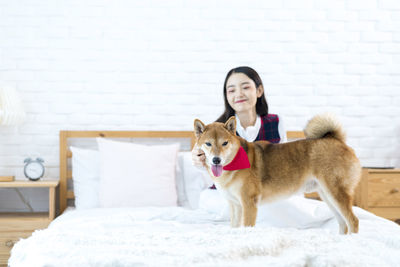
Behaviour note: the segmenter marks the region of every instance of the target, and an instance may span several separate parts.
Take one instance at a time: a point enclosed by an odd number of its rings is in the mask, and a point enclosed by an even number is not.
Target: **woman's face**
[[[242,73],[233,73],[228,79],[226,85],[226,93],[228,102],[233,109],[234,109],[236,113],[245,112],[255,109],[257,98],[261,96],[263,92],[262,85],[257,88],[253,80],[246,75]]]

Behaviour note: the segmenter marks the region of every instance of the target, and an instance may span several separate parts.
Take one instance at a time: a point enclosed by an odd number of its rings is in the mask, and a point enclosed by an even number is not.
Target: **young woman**
[[[278,115],[268,113],[268,105],[265,97],[263,84],[261,78],[255,70],[249,67],[243,66],[232,69],[228,72],[225,79],[223,90],[225,107],[225,111],[216,121],[225,123],[231,116],[236,116],[237,132],[238,135],[250,142],[261,140],[266,140],[272,143],[277,143],[286,141],[286,135],[279,118]],[[196,147],[192,151],[192,158],[194,166],[204,166],[205,159],[204,152],[200,149]]]
[[[268,113],[268,105],[265,97],[263,84],[260,77],[254,69],[244,66],[235,68],[229,71],[226,77],[223,89],[225,106],[225,110],[221,116],[216,121],[225,123],[232,116],[236,117],[238,135],[250,142],[258,140],[266,140],[272,143],[286,142],[286,134],[282,126],[282,122],[278,115]],[[289,227],[304,228],[321,226],[325,222],[333,216],[324,203],[306,198],[301,194],[292,196],[289,198],[272,203],[264,204],[258,208],[257,221],[270,226],[281,227]],[[223,201],[223,197],[218,194],[217,190],[203,190],[200,196],[199,207],[210,212],[216,213],[222,216],[227,216],[229,212],[228,204]],[[194,165],[200,167],[205,165],[205,156],[202,150],[195,146],[192,151],[192,160]],[[216,189],[214,185],[208,189]]]

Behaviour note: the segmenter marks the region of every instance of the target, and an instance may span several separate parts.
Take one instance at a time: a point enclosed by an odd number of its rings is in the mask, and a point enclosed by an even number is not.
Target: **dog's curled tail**
[[[315,138],[332,137],[344,142],[346,141],[346,135],[340,122],[336,117],[336,116],[330,113],[326,113],[314,116],[307,124],[304,131],[306,138]]]

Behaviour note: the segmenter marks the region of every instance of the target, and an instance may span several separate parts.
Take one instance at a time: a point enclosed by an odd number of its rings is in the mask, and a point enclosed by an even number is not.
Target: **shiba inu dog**
[[[217,122],[206,125],[196,118],[194,122],[194,130],[197,141],[197,146],[204,151],[206,159],[206,167],[218,190],[223,193],[230,205],[232,227],[247,226],[254,226],[256,222],[257,206],[260,202],[270,202],[280,198],[287,197],[299,191],[317,191],[333,212],[339,224],[339,233],[344,234],[358,232],[358,219],[352,212],[352,202],[355,188],[359,182],[361,174],[361,166],[353,150],[345,144],[345,134],[341,125],[335,117],[329,114],[315,116],[309,121],[304,131],[306,139],[286,143],[274,144],[264,141],[249,142],[236,135],[236,122],[235,117],[231,117],[225,124]]]

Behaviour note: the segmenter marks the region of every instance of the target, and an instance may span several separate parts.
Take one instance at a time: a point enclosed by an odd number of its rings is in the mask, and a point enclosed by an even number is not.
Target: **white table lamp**
[[[0,87],[0,125],[16,125],[22,123],[24,120],[26,115],[25,114],[22,103],[16,91],[13,87],[7,87],[3,86],[5,87]]]
[[[5,87],[0,87],[0,125],[15,125],[19,124],[23,122],[26,116],[23,107],[22,103],[16,91],[13,87],[7,87],[3,86]],[[0,176],[0,181],[10,181],[14,180],[14,176]]]

